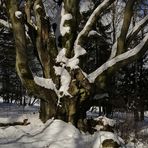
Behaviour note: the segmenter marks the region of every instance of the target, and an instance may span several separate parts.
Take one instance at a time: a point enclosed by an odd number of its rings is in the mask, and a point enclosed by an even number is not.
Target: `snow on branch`
[[[64,37],[65,35],[70,33],[71,31],[71,27],[69,25],[70,19],[71,21],[73,17],[71,13],[66,11],[64,7],[64,3],[63,1],[61,5],[57,10],[57,15],[55,21],[55,31],[56,41],[58,49],[59,52],[61,49],[59,38],[61,38],[61,36]]]
[[[104,0],[93,12],[88,20],[86,24],[82,30],[78,35],[74,45],[74,50],[75,56],[73,58],[69,59],[67,66],[70,67],[71,67],[71,69],[79,68],[78,67],[79,60],[78,57],[85,54],[86,52],[84,48],[82,48],[80,42],[81,42],[81,38],[83,38],[85,36],[90,36],[96,34],[100,36],[100,34],[94,31],[92,31],[92,27],[96,22],[98,18],[99,15],[101,15],[102,11],[109,7],[115,0]]]
[[[148,22],[148,15],[146,16],[142,19],[142,20],[138,22],[134,28],[129,32],[126,38],[128,39],[126,39],[128,43],[127,42],[127,46],[131,41],[139,32]],[[117,40],[112,47],[111,54],[109,59],[111,59],[115,57],[117,52]]]
[[[12,28],[11,24],[8,22],[2,19],[0,19],[0,25],[1,25],[7,28]]]
[[[56,90],[55,84],[53,83],[52,79],[47,79],[40,77],[35,76],[34,79],[35,83],[45,88],[53,90]]]
[[[66,96],[70,96],[70,97],[72,96],[68,93],[70,81],[71,81],[71,77],[67,70],[63,67],[57,66],[59,67],[55,66],[54,65],[55,72],[57,76],[61,76],[61,88],[60,86],[59,91],[56,87],[56,86],[52,80],[53,79],[48,79],[41,77],[39,77],[35,76],[34,79],[35,83],[40,86],[51,90],[55,91],[56,95],[57,93],[58,98],[60,98],[64,96],[64,95]]]
[[[128,33],[127,37],[127,41],[130,42],[134,36],[138,34],[141,29],[148,23],[148,15],[146,15],[142,20],[138,22],[134,28]]]
[[[95,79],[101,74],[105,71],[109,69],[109,68],[122,61],[128,60],[128,59],[133,57],[136,56],[140,51],[141,53],[144,48],[145,50],[145,45],[147,45],[148,43],[148,33],[147,33],[141,42],[142,43],[140,43],[134,48],[124,53],[117,56],[112,59],[111,59],[105,63],[93,72],[92,73],[88,75],[88,79],[90,83],[94,83]]]
[[[95,24],[99,16],[103,11],[104,10],[109,6],[116,0],[104,0],[93,12],[88,20],[86,24],[80,33],[79,33],[77,38],[75,42],[75,45],[79,45],[81,41],[80,41],[83,36],[87,36],[91,30],[93,25]]]

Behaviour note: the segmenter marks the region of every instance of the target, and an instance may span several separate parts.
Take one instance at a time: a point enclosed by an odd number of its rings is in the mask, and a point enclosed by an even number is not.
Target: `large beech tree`
[[[92,103],[91,97],[95,90],[99,94],[106,92],[108,88],[108,83],[112,74],[122,67],[141,57],[145,53],[148,48],[148,34],[145,34],[141,42],[131,49],[131,43],[134,38],[139,32],[148,22],[148,16],[145,17],[132,28],[130,28],[131,21],[133,14],[133,8],[138,0],[127,0],[124,10],[122,27],[119,36],[112,47],[110,48],[111,54],[108,60],[99,67],[93,73],[85,73],[81,68],[81,57],[88,53],[84,46],[89,38],[90,34],[100,34],[92,30],[97,21],[102,16],[103,12],[109,8],[116,0],[104,0],[101,4],[97,6],[80,32],[79,26],[79,0],[66,0],[60,1],[58,10],[57,21],[54,25],[54,32],[48,19],[47,19],[42,0],[26,0],[20,11],[17,0],[6,0],[6,5],[12,26],[15,41],[16,51],[16,70],[24,86],[25,86],[29,93],[41,99],[40,118],[44,122],[53,117],[59,119],[69,122],[80,128],[82,127],[86,112]],[[27,48],[27,43],[28,37],[25,32],[25,24],[27,24],[34,29],[36,35],[30,37],[30,41],[37,51],[42,68],[43,74],[43,78],[34,76],[29,66],[26,52]],[[36,18],[32,20],[33,17]]]

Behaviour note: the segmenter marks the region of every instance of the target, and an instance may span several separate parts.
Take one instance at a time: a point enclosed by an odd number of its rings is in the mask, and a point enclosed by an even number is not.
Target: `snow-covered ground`
[[[98,132],[93,135],[87,134],[85,134],[81,132],[77,129],[70,123],[66,123],[60,120],[52,120],[54,119],[48,120],[44,125],[38,118],[39,114],[38,113],[39,107],[37,106],[33,106],[31,107],[27,106],[25,107],[19,106],[15,104],[10,104],[0,103],[0,123],[6,123],[21,122],[25,119],[28,119],[29,125],[25,126],[12,126],[0,127],[0,148],[54,148],[98,148],[105,139],[111,139],[111,138],[118,142],[120,142],[120,141],[117,136],[112,133],[108,132]]]
[[[54,119],[49,120],[44,124],[40,121],[38,112],[40,107],[36,106],[31,106],[33,107],[27,106],[25,107],[19,106],[15,104],[10,104],[0,103],[0,123],[12,123],[17,121],[21,121],[21,123],[24,119],[28,119],[29,125],[25,126],[12,126],[0,127],[0,148],[102,148],[101,143],[106,139],[113,139],[119,143],[123,141],[120,138],[114,134],[110,132],[102,132],[104,131],[97,132],[92,135],[85,133],[81,132],[70,123],[66,123],[60,120],[52,120]],[[138,145],[137,143],[137,148],[148,148],[141,142],[140,141]],[[132,148],[134,143],[129,143],[126,147]]]

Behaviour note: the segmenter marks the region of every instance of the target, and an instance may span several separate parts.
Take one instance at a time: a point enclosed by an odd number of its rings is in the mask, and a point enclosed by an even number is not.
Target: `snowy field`
[[[102,148],[101,143],[106,139],[113,139],[118,143],[123,143],[122,139],[121,139],[114,134],[110,132],[97,132],[92,135],[85,133],[85,134],[81,132],[72,125],[59,120],[52,120],[54,119],[49,120],[44,124],[38,119],[39,113],[38,115],[39,107],[37,106],[33,106],[31,107],[27,106],[25,107],[19,106],[15,104],[10,104],[0,103],[0,123],[6,123],[21,122],[25,119],[28,119],[29,125],[25,126],[19,126],[21,125],[14,126],[10,126],[0,127],[0,148]],[[126,147],[133,148],[131,147],[136,148],[134,147],[141,148],[148,148],[148,144],[147,146],[141,142],[137,142],[139,143],[128,143]],[[147,127],[145,124],[145,129],[141,129],[145,131]],[[146,115],[148,115],[148,112],[146,112]]]

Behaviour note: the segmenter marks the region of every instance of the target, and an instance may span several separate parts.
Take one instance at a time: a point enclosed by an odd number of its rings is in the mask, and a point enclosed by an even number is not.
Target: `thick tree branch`
[[[133,0],[128,0],[125,7],[123,22],[120,35],[118,39],[117,40],[117,52],[116,54],[118,55],[125,52],[126,50],[126,38],[129,28],[131,21],[131,19],[133,15],[133,9],[134,3],[137,1]]]
[[[146,51],[148,48],[148,33],[147,33],[141,42],[134,48],[124,53],[117,56],[112,59],[111,59],[105,63],[95,71],[92,73],[88,75],[88,78],[91,83],[99,81],[98,80],[100,75],[103,75],[104,72],[110,74],[116,71],[117,68],[123,67],[123,66],[128,64],[142,56]]]
[[[16,13],[18,10],[17,4],[17,0],[7,0],[7,7],[10,17],[12,24],[13,31],[14,35],[16,50],[16,69],[19,76],[21,80],[23,85],[25,86],[29,93],[30,94],[32,94],[38,97],[39,98],[43,99],[44,101],[51,102],[54,106],[56,103],[56,95],[54,91],[44,88],[38,85],[34,82],[34,79],[31,71],[28,65],[28,60],[26,52],[27,46],[25,34],[25,29],[23,24],[21,18],[18,19],[15,15],[15,11]],[[52,96],[51,98],[49,97]],[[55,99],[50,99],[53,98]]]
[[[73,50],[73,46],[77,35],[78,24],[79,12],[79,1],[65,0],[63,0],[64,5],[63,8],[65,14],[62,14],[61,22],[63,20],[65,16],[63,15],[68,15],[68,14],[72,16],[68,19],[70,20],[65,20],[65,22],[63,22],[63,27],[69,26],[68,27],[70,28],[69,33],[66,33],[62,38],[62,42],[63,46],[62,47],[67,49],[66,52],[66,57],[71,57],[71,51]]]
[[[31,10],[33,6],[33,4],[32,0],[26,0],[25,7],[26,19],[29,24],[32,24],[31,15]]]
[[[50,77],[49,61],[49,57],[47,49],[49,42],[48,44],[49,40],[49,21],[45,18],[46,16],[42,2],[42,0],[35,0],[34,5],[34,9],[36,21],[37,29],[36,46],[39,58],[39,59],[41,62],[44,74],[45,77],[48,78]]]
[[[79,13],[79,1],[63,0],[62,5],[60,7],[57,17],[57,21],[55,25],[56,29],[55,36],[56,34],[57,42],[57,46],[59,49],[64,48],[66,49],[66,57],[69,57],[69,59],[72,55],[73,47],[77,34],[78,23]]]
[[[102,13],[102,12],[108,8],[115,0],[104,0],[93,12],[88,20],[86,24],[80,33],[79,33],[75,42],[75,46],[80,45],[82,45],[82,42],[85,37],[87,37],[92,28],[92,27],[96,22],[98,18]]]
[[[126,46],[128,47],[130,43],[136,36],[143,27],[145,27],[146,24],[148,24],[148,15],[146,16],[142,19],[142,20],[138,22],[134,28],[129,32],[126,38]],[[117,52],[117,40],[112,47],[111,54],[109,59],[110,59],[114,58]]]

